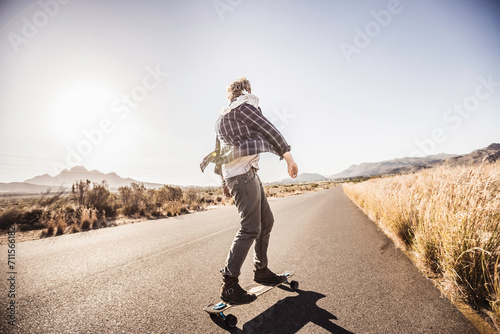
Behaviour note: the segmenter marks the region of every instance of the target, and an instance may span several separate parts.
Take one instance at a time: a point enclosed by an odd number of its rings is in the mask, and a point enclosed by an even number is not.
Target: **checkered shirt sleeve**
[[[200,165],[202,172],[210,162],[216,163],[215,173],[220,174],[220,165],[231,161],[236,158],[265,152],[271,152],[283,158],[283,154],[291,150],[291,147],[276,127],[264,116],[259,107],[258,109],[249,104],[245,103],[230,112],[220,116],[216,123],[215,129],[217,134],[216,145],[215,150],[206,156]]]

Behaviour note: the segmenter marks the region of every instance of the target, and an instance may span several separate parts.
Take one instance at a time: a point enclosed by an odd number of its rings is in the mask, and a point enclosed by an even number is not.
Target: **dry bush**
[[[164,203],[170,201],[178,201],[182,200],[184,196],[183,193],[182,189],[179,187],[173,187],[165,185],[161,188],[157,190],[156,191],[156,198],[159,203]]]
[[[65,233],[68,226],[66,219],[66,215],[64,210],[59,208],[50,212],[46,212],[43,216],[42,219],[46,220],[45,226],[46,225],[48,229],[44,231],[43,235],[47,236],[60,235]]]
[[[118,188],[120,197],[123,207],[123,214],[127,216],[133,216],[142,212],[144,212],[145,207],[146,193],[146,189],[143,184],[131,183],[131,185]]]
[[[54,195],[50,195],[50,190],[36,197],[17,198],[14,200],[8,201],[2,200],[0,212],[0,229],[6,229],[11,225],[16,224],[20,231],[25,231],[45,228],[51,217],[49,213],[63,208],[68,202],[68,197],[63,195],[65,189],[61,188]]]
[[[205,201],[205,196],[211,192],[205,192],[204,194],[203,190],[198,189],[198,188],[191,187],[185,190],[184,191],[183,198],[183,202],[189,205],[190,206],[197,206],[202,205]]]
[[[37,201],[39,206],[44,207],[59,206],[57,205],[61,202],[66,202],[66,198],[63,196],[65,189],[61,186],[55,194],[51,196],[51,190],[49,189],[44,193],[42,194],[41,198]]]
[[[166,185],[159,189],[146,189],[143,184],[132,183],[130,186],[119,187],[119,197],[122,207],[120,211],[127,216],[148,216],[177,215],[182,211],[182,206],[180,203],[184,197],[183,191],[178,187],[174,187]]]
[[[106,180],[101,183],[92,183],[88,180],[85,181],[79,181],[72,185],[71,199],[81,207],[94,208],[109,217],[115,217],[117,213],[117,205],[115,195],[110,192]]]
[[[165,203],[164,204],[162,208],[162,209],[165,215],[170,217],[171,216],[176,216],[180,214],[181,212],[182,205],[180,202],[174,201],[170,201]]]
[[[375,220],[401,246],[414,254],[420,266],[440,278],[441,285],[449,293],[463,298],[475,307],[490,307],[500,316],[500,284],[498,268],[500,257],[500,161],[494,164],[466,167],[450,167],[444,166],[427,170],[414,174],[371,180],[353,185],[344,185],[344,189],[348,196]]]
[[[0,217],[0,229],[5,230],[6,230],[12,225],[21,222],[23,217],[23,212],[20,208],[16,207],[9,207],[11,208],[4,209]]]
[[[90,208],[81,207],[77,209],[77,220],[75,225],[77,225],[79,230],[83,230],[84,231],[89,230],[93,228],[97,228],[98,226],[97,221],[98,223],[98,211],[94,209]]]

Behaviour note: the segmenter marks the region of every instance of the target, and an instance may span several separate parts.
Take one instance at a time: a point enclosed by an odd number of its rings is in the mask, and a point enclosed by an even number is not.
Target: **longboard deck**
[[[294,275],[294,271],[288,270],[280,274],[286,276],[287,280],[277,284],[263,284],[254,282],[242,288],[250,293],[254,293],[258,297],[263,294],[283,284],[289,284],[288,279]],[[234,306],[240,305],[242,304],[233,304],[225,302],[221,300],[217,300],[219,301],[210,304],[203,308],[203,310],[210,314],[220,315],[222,313]]]

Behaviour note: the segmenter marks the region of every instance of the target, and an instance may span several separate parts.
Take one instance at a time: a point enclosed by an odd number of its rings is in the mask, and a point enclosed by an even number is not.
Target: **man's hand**
[[[230,193],[230,191],[226,185],[224,185],[223,188],[223,192],[226,197],[232,197]]]
[[[286,152],[283,156],[287,163],[288,174],[293,178],[296,178],[298,174],[298,167],[293,158],[290,152]]]
[[[290,164],[288,164],[288,173],[292,178],[296,178],[298,174],[298,167],[296,163],[294,162]]]
[[[228,187],[226,186],[225,181],[222,175],[221,174],[221,178],[223,186],[222,185],[223,189],[223,194],[227,197],[232,197],[230,193],[230,191]]]

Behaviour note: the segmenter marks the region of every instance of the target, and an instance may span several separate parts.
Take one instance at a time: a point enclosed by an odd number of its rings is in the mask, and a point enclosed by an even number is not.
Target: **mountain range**
[[[295,179],[289,178],[287,178],[280,181],[275,181],[268,184],[282,184],[301,183],[315,182],[322,181],[326,181],[329,179],[328,178],[320,174],[316,173],[300,173]]]
[[[409,157],[401,158],[378,162],[366,163],[362,163],[358,165],[352,165],[347,169],[339,173],[332,175],[331,178],[336,179],[381,175],[394,174],[414,171],[425,168],[430,165],[438,163],[453,157],[456,155],[442,154],[423,157]]]
[[[494,162],[500,159],[500,144],[494,143],[483,149],[476,150],[468,154],[461,155],[441,154],[422,157],[415,157],[402,158],[379,162],[369,163],[363,163],[359,165],[353,165],[347,169],[340,173],[334,174],[329,178],[336,179],[382,175],[401,174],[412,173],[424,169],[432,168],[442,164],[446,164],[450,166],[458,166],[478,164],[484,161],[489,162]]]
[[[370,176],[411,173],[423,169],[431,168],[444,163],[453,166],[477,164],[485,161],[494,162],[500,159],[500,144],[494,143],[487,147],[462,155],[441,154],[422,157],[413,157],[401,158],[378,162],[366,163],[351,166],[342,172],[328,176],[315,173],[300,173],[296,179],[290,178],[270,183],[271,184],[301,183]],[[161,188],[163,184],[141,182],[130,178],[123,178],[113,172],[106,174],[96,170],[89,171],[80,165],[64,170],[56,176],[45,174],[34,177],[23,182],[0,183],[0,193],[39,193],[50,189],[54,191],[63,186],[69,189],[77,180],[88,180],[99,183],[106,180],[111,190],[134,183],[143,183],[146,188]]]
[[[75,166],[75,167],[61,171],[58,175],[54,176],[47,174],[40,175],[24,181],[25,182],[0,183],[0,193],[14,192],[27,193],[36,193],[50,189],[54,191],[58,189],[62,186],[68,189],[76,182],[79,180],[89,180],[92,182],[100,183],[105,179],[110,189],[115,190],[120,187],[129,185],[131,183],[143,183],[146,188],[159,188],[163,186],[162,184],[142,182],[129,178],[123,178],[113,172],[106,174],[96,170],[88,171],[84,166]]]
[[[474,151],[470,154],[462,155],[451,158],[447,160],[447,164],[451,166],[469,165],[474,164],[478,164],[484,162],[488,162],[492,163],[500,159],[500,143],[494,143],[485,148]]]

